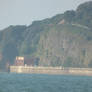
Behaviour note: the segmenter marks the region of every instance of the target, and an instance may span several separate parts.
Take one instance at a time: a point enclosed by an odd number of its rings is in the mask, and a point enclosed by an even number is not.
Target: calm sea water
[[[92,92],[92,77],[82,76],[72,76],[56,75],[41,75],[37,74],[39,75],[35,74],[12,74],[4,73],[0,73],[0,92]]]

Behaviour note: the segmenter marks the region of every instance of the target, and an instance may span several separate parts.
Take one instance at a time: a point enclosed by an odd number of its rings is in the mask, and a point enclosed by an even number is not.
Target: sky
[[[44,18],[49,18],[56,15],[56,14],[60,14],[65,12],[67,10],[76,10],[77,6],[82,3],[88,1],[92,1],[90,0],[0,0],[0,30],[9,26],[10,25],[29,25],[33,22],[31,21],[46,19]]]

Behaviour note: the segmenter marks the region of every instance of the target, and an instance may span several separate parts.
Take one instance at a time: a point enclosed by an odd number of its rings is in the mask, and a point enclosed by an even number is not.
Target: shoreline
[[[39,66],[41,67],[26,66],[10,66],[10,73],[15,73],[22,74],[20,73],[27,74],[43,74],[56,75],[75,75],[75,76],[79,75],[80,77],[80,75],[85,76],[92,76],[92,68],[69,68],[55,67],[43,67]]]

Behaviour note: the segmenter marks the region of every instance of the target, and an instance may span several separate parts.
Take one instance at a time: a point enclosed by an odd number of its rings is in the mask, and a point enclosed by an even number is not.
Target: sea
[[[92,92],[92,77],[90,76],[79,76],[63,75],[55,75],[39,74],[21,74],[5,73],[0,73],[0,92]]]

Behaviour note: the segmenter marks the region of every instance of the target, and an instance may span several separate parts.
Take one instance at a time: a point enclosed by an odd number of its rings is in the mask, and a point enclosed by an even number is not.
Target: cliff
[[[31,25],[27,26],[24,25],[22,26],[19,25],[15,26],[12,25],[0,31],[0,68],[5,69],[7,63],[12,64],[14,63],[14,60],[16,56],[26,56],[31,57],[33,56],[39,58],[40,62],[39,65],[46,66],[55,66],[74,67],[92,67],[92,25],[92,1],[89,1],[78,6],[77,10],[76,11],[72,10],[64,12],[63,14],[59,14],[51,18],[49,18],[39,21],[34,21]]]

